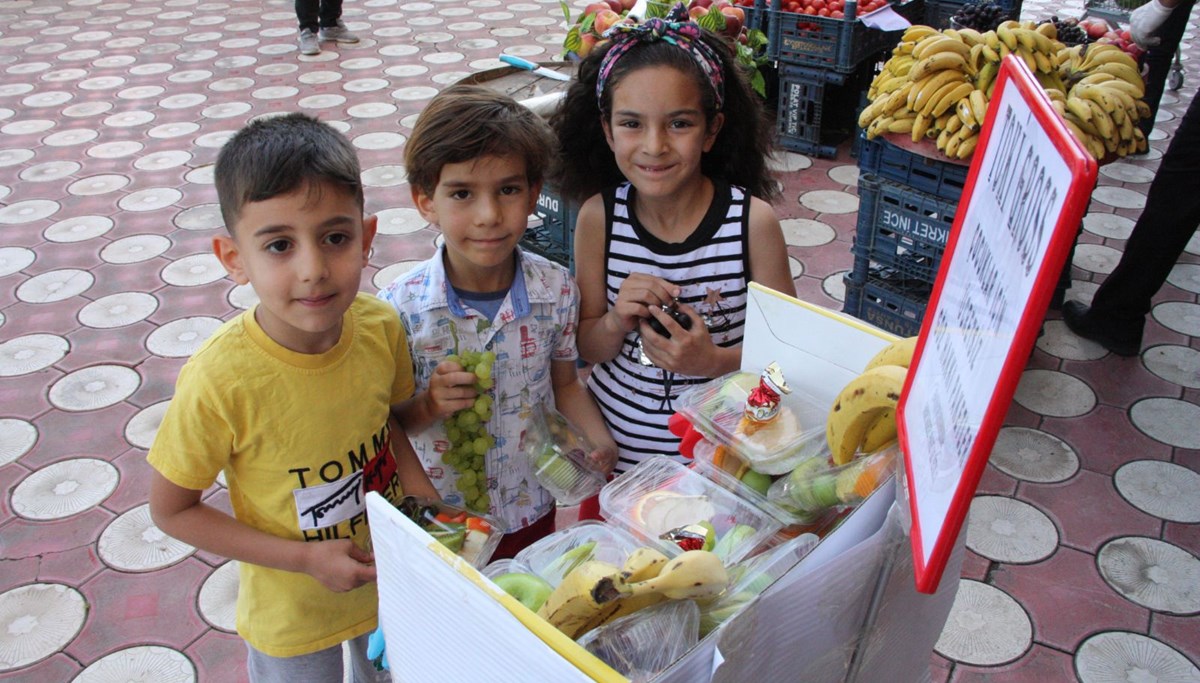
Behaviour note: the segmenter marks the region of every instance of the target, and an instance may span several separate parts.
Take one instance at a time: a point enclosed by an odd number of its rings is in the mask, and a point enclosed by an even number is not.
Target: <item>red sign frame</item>
[[[920,336],[897,413],[900,439],[905,455],[905,467],[912,518],[912,548],[917,590],[926,593],[935,592],[968,512],[978,484],[1040,328],[1066,258],[1074,243],[1096,179],[1097,163],[1071,133],[1052,106],[1042,87],[1022,60],[1011,54],[1003,60],[977,145],[939,271],[927,308]],[[1034,281],[997,377],[974,378],[976,391],[981,386],[993,387],[980,423],[976,429],[940,528],[922,528],[920,511],[923,493],[915,483],[908,419],[909,399],[943,295],[947,274],[953,262],[983,162],[993,152],[990,145],[1000,105],[1015,89],[1066,165],[1071,177],[1062,208],[1040,262],[1034,264]]]

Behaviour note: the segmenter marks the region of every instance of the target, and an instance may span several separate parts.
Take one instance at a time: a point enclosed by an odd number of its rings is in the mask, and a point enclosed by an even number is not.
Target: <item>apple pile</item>
[[[1113,44],[1131,56],[1135,62],[1140,63],[1145,51],[1134,42],[1128,29],[1113,28],[1106,20],[1098,18],[1083,18],[1078,24],[1085,30],[1092,42],[1103,44]]]

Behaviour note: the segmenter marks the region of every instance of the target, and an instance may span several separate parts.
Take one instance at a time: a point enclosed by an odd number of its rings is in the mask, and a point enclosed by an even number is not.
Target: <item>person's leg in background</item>
[[[1151,115],[1139,121],[1139,128],[1148,136],[1153,128],[1161,97],[1177,51],[1186,28],[1195,0],[1185,0],[1166,20],[1156,34],[1162,41],[1149,49],[1144,61],[1147,71],[1145,75],[1145,94],[1143,99],[1150,107]]]
[[[1095,295],[1090,309],[1079,302],[1067,302],[1063,307],[1064,321],[1075,333],[1098,342],[1118,355],[1135,356],[1140,350],[1146,314],[1150,311],[1152,298],[1163,285],[1200,223],[1200,97],[1194,97],[1180,123],[1149,189],[1144,209],[1127,241],[1118,265],[1107,277]]]
[[[320,21],[319,38],[323,41],[332,41],[342,43],[355,43],[359,41],[358,37],[349,31],[341,20],[343,0],[320,0]]]
[[[320,14],[321,4],[320,0],[295,0],[294,7],[297,16],[299,33],[298,40],[300,52],[305,55],[314,55],[320,52],[318,37],[320,22]]]

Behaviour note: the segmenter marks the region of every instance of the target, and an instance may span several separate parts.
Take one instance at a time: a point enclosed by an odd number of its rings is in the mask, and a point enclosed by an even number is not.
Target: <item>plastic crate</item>
[[[544,184],[533,213],[541,220],[532,221],[521,240],[521,246],[527,249],[574,270],[573,253],[573,235],[579,207],[576,203],[563,198],[551,187]]]
[[[881,137],[868,141],[863,131],[859,136],[859,149],[858,164],[861,174],[871,174],[881,179],[892,181],[932,195],[947,202],[958,203],[965,185],[969,166],[928,157],[902,148]]]
[[[778,146],[786,150],[828,158],[835,157],[840,143],[850,137],[857,128],[856,121],[861,91],[870,78],[868,64],[853,74],[843,74],[816,69],[780,64],[776,125],[776,139]]]
[[[735,5],[743,10],[745,14],[745,21],[744,26],[748,29],[762,30],[765,34],[768,30],[768,21],[767,0],[754,0],[753,6],[747,6],[739,4]]]
[[[919,333],[928,301],[928,294],[922,295],[885,281],[869,280],[864,283],[855,283],[848,276],[845,280],[845,300],[843,311],[879,328],[902,337],[914,336]]]
[[[867,174],[860,176],[858,188],[860,207],[852,252],[856,257],[850,278],[859,283],[867,282],[872,267],[889,274],[898,285],[911,287],[931,285],[935,281],[952,225],[957,205],[911,188]]]
[[[924,23],[938,29],[950,28],[950,18],[956,14],[967,2],[960,0],[926,0],[924,11]],[[1006,17],[1012,19],[1019,19],[1022,3],[1018,0],[990,0],[1006,11]]]
[[[840,73],[852,73],[865,61],[895,46],[903,31],[881,31],[868,27],[856,18],[857,3],[849,2],[845,5],[845,18],[833,18],[781,11],[781,0],[771,0],[768,16],[768,38],[767,57],[783,64],[823,68]],[[911,21],[920,22],[924,15],[924,0],[911,0],[905,3],[892,5],[893,9]]]

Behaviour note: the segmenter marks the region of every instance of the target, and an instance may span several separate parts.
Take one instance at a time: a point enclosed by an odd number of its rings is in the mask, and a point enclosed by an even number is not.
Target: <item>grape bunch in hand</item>
[[[487,492],[487,478],[485,462],[485,455],[495,444],[495,438],[487,432],[487,425],[493,414],[493,396],[487,392],[494,386],[492,370],[495,359],[494,351],[464,351],[446,359],[461,365],[465,371],[474,373],[476,377],[475,389],[479,392],[472,407],[458,411],[446,419],[445,425],[450,447],[442,456],[442,461],[458,473],[456,487],[462,495],[467,507],[476,512],[487,513],[490,507],[490,498]]]

